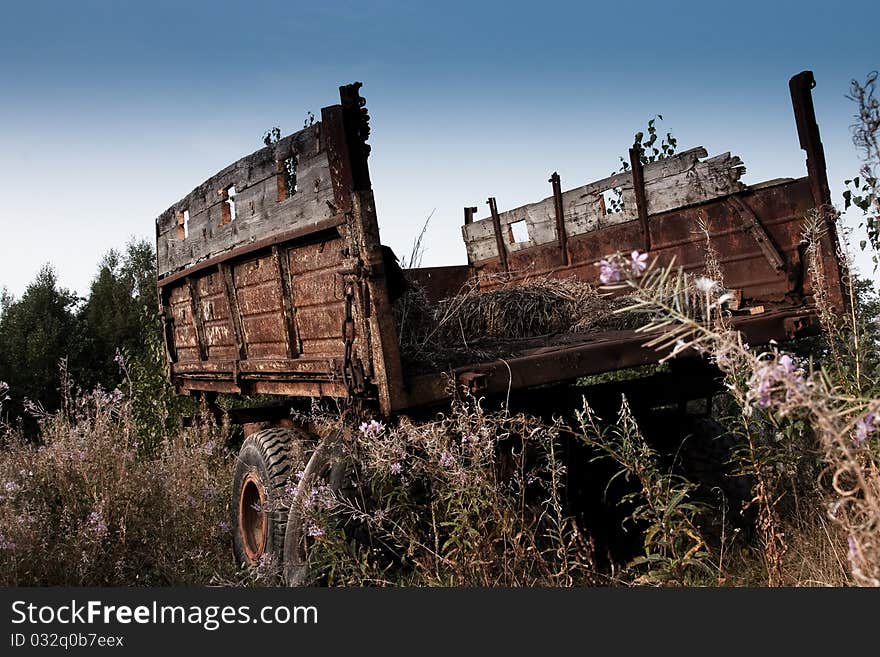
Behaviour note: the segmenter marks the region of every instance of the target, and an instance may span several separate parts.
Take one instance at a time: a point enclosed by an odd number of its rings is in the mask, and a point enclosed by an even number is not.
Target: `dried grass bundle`
[[[564,333],[593,331],[626,328],[629,321],[626,316],[613,314],[615,309],[627,304],[624,300],[603,295],[593,286],[575,278],[558,278],[539,277],[511,282],[500,277],[483,283],[496,283],[492,288],[482,289],[474,282],[466,286],[456,295],[434,304],[430,303],[424,290],[414,283],[396,305],[402,351],[407,362],[429,366],[497,357],[515,352],[518,341]]]
[[[505,283],[489,289],[480,289],[473,285],[456,296],[441,302],[436,309],[437,332],[444,342],[476,341],[482,338],[498,338],[511,340],[541,336],[577,330],[583,331],[609,317],[613,305],[607,297],[603,297],[593,286],[573,278],[560,279],[537,278]]]

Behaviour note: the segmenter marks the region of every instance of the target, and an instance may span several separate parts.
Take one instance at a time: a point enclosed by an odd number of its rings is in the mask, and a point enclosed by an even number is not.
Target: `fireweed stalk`
[[[646,344],[662,352],[664,361],[688,350],[703,354],[713,361],[725,376],[728,389],[739,402],[746,417],[763,411],[778,422],[804,420],[815,434],[830,475],[827,509],[829,515],[842,529],[848,541],[844,552],[849,556],[851,581],[863,585],[880,585],[880,474],[878,470],[878,415],[880,411],[880,400],[843,392],[852,389],[825,371],[799,364],[792,356],[781,352],[775,343],[762,353],[750,349],[738,331],[732,329],[727,304],[731,298],[720,283],[704,277],[695,279],[674,268],[674,262],[662,268],[654,261],[640,277],[621,268],[621,280],[607,289],[628,292],[631,304],[617,312],[644,312],[649,321],[639,330],[653,336]],[[621,260],[620,256],[612,256],[600,262],[600,269]],[[849,326],[839,334],[853,334],[855,327]],[[811,254],[817,258],[818,246],[813,242]],[[829,313],[820,309],[826,321]]]

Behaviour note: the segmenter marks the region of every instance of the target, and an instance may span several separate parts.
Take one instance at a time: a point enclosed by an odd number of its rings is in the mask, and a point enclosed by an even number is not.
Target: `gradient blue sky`
[[[383,241],[405,254],[425,218],[433,210],[423,265],[465,263],[459,228],[464,204],[484,207],[487,196],[496,195],[501,210],[549,196],[548,173],[558,169],[566,189],[610,174],[645,120],[660,112],[682,149],[702,144],[713,154],[730,150],[742,157],[748,167],[747,182],[804,174],[790,107],[787,78],[803,69],[813,69],[819,84],[814,94],[835,200],[859,164],[848,133],[855,107],[845,97],[850,80],[880,66],[875,3],[764,2],[536,3],[369,2],[56,2],[3,0],[0,33],[0,285],[19,295],[44,262],[54,263],[63,285],[85,294],[101,254],[135,236],[153,239],[153,218],[208,176],[261,145],[262,131],[276,124],[288,133],[301,127],[307,111],[337,102],[337,85],[362,80],[372,118],[371,167]],[[862,271],[870,273],[869,259],[861,254]]]

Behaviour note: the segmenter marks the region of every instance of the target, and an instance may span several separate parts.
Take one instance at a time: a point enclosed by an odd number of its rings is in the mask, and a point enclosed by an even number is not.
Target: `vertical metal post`
[[[644,171],[641,159],[641,153],[639,148],[635,147],[629,149],[634,192],[642,235],[642,245],[643,251],[648,252],[651,248],[651,242],[648,218],[648,214],[644,178]]]
[[[192,277],[187,276],[186,281],[190,296],[190,307],[196,335],[197,345],[200,360],[205,362],[208,358],[207,343],[203,320],[199,295],[196,282]]]
[[[493,196],[486,201],[489,206],[493,222],[493,228],[500,260],[505,273],[509,271],[506,245],[504,243],[499,214],[497,210],[496,200]]]
[[[558,172],[554,172],[549,179],[553,191],[557,238],[560,251],[560,257],[561,263],[565,266],[570,266],[570,258],[567,246],[567,235],[564,220],[564,210],[562,197],[561,182]]]
[[[825,156],[816,119],[811,90],[817,85],[812,71],[804,71],[790,78],[789,85],[800,145],[807,155],[807,169],[815,206],[819,208],[832,204],[827,177]]]
[[[469,225],[469,224],[473,223],[474,216],[478,209],[477,207],[464,207],[464,219],[465,225]]]
[[[836,228],[837,213],[831,203],[830,187],[828,183],[824,150],[821,140],[812,97],[812,89],[817,85],[812,71],[806,70],[790,78],[789,85],[794,114],[801,148],[806,152],[806,162],[809,182],[815,208],[819,211],[826,229],[821,238],[821,260],[827,271],[834,271],[840,265],[837,261],[838,238]],[[851,306],[852,301],[845,286],[839,285],[829,289],[829,299],[835,308],[845,310]],[[807,276],[806,267],[803,271],[802,286]]]
[[[296,358],[300,355],[299,340],[299,335],[296,322],[296,309],[293,296],[287,251],[276,245],[272,247],[272,252],[279,278],[283,313],[287,339],[286,342],[288,358]]]
[[[234,336],[238,353],[239,360],[246,360],[248,356],[246,343],[242,324],[239,304],[232,270],[229,264],[221,262],[218,266],[218,270],[222,280]]]

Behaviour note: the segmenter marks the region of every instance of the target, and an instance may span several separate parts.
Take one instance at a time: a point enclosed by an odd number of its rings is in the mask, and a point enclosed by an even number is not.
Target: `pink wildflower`
[[[622,276],[622,273],[617,263],[612,259],[603,259],[599,262],[600,272],[600,281],[604,284],[619,282]]]
[[[647,268],[648,253],[640,253],[637,249],[631,252],[631,269],[633,274],[637,276],[644,272]]]
[[[374,419],[369,422],[363,422],[360,426],[361,433],[365,436],[378,436],[385,428],[385,424]]]
[[[853,434],[853,442],[856,446],[868,438],[869,435],[877,431],[880,427],[877,416],[873,413],[868,413],[865,417],[857,421],[855,426],[855,430]]]

